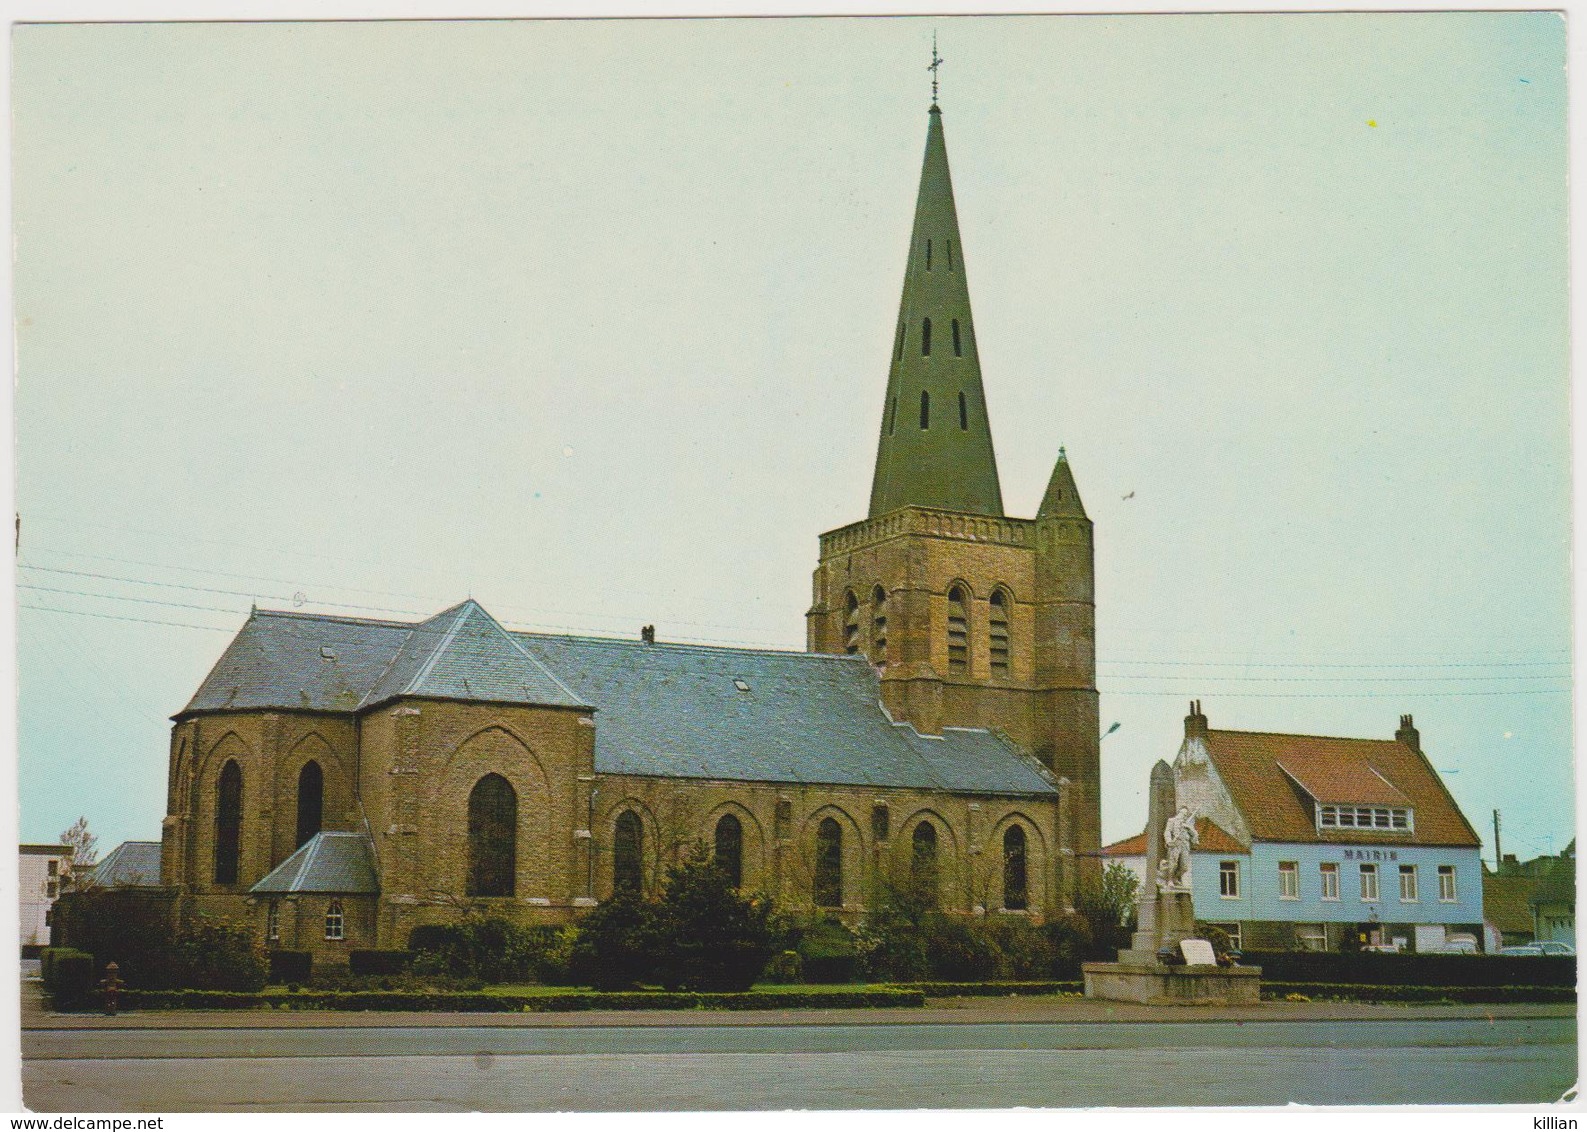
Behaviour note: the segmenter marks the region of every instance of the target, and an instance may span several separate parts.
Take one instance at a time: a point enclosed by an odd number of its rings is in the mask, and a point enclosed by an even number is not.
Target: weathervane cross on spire
[[[938,72],[944,60],[938,55],[936,34],[934,30],[933,35],[932,62],[928,67],[932,74],[932,103],[933,107],[937,106],[938,98],[939,77]]]

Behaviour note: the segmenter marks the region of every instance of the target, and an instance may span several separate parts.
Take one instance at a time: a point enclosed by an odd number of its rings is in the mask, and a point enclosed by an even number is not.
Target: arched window
[[[219,776],[215,822],[214,883],[218,885],[238,884],[241,835],[243,774],[235,760],[228,760]]]
[[[883,803],[878,803],[873,806],[872,815],[872,828],[873,838],[878,844],[888,841],[890,833],[890,814],[888,806]]]
[[[953,319],[951,323],[951,331],[954,357],[962,357],[962,352],[959,320]]]
[[[925,318],[922,323],[921,351],[923,356],[930,356],[931,350],[931,319]]]
[[[814,876],[814,902],[819,907],[841,907],[843,902],[842,862],[842,829],[834,818],[829,817],[822,820],[817,829]]]
[[[733,887],[739,887],[742,882],[742,824],[734,814],[727,814],[720,818],[715,828],[715,863],[727,876]]]
[[[927,430],[929,427],[930,415],[930,401],[929,392],[922,390],[920,400],[920,407],[919,426],[921,430]]]
[[[860,626],[858,597],[851,591],[847,591],[845,598],[844,646],[846,654],[854,654],[859,651],[860,641],[859,636]]]
[[[948,669],[950,674],[963,675],[969,673],[967,604],[963,589],[956,584],[948,592],[947,640],[948,648]]]
[[[935,826],[929,821],[921,821],[915,828],[912,836],[911,887],[913,893],[927,908],[935,908],[938,903],[938,862],[937,857],[938,841]]]
[[[515,791],[503,776],[492,773],[481,778],[470,793],[468,805],[468,868],[466,895],[488,897],[515,895],[516,859],[517,802]]]
[[[961,390],[958,395],[959,422],[961,431],[967,430],[968,424],[967,404],[965,395]]]
[[[638,895],[643,893],[643,826],[638,814],[631,810],[626,810],[616,819],[613,846],[613,893],[624,892]]]
[[[1003,840],[1003,908],[1011,910],[1024,910],[1028,908],[1026,835],[1021,825],[1013,824],[1006,830]]]
[[[926,240],[925,255],[925,268],[928,272],[932,270],[932,242],[929,238]]]
[[[885,664],[887,656],[887,591],[881,586],[877,584],[872,593],[872,626],[871,659],[874,664]]]
[[[280,938],[279,915],[279,903],[276,899],[268,902],[267,911],[266,934],[267,942],[272,943],[278,942]]]
[[[333,899],[328,905],[325,917],[325,939],[331,941],[339,941],[345,939],[345,919],[341,901]]]
[[[991,671],[994,676],[1008,677],[1010,665],[1009,601],[1005,590],[994,590],[989,602],[989,654]]]
[[[888,435],[893,435],[896,427],[896,423],[898,404],[898,396],[895,394],[891,401],[888,431]]]
[[[300,847],[320,831],[322,823],[323,795],[323,773],[318,763],[311,760],[302,769],[298,779],[296,846]]]
[[[905,324],[901,321],[898,328],[895,349],[895,360],[901,361],[903,353],[905,336]]]

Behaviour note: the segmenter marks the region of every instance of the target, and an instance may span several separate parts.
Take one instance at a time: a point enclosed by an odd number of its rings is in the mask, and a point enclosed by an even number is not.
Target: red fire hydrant
[[[119,965],[113,961],[106,966],[104,977],[100,983],[104,998],[104,1013],[108,1016],[115,1016],[117,1012],[118,995],[121,985],[119,978]]]

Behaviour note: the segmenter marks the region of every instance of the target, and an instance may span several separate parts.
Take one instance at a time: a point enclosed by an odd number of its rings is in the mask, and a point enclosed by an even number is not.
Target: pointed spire
[[[873,517],[910,505],[997,516],[1004,514],[980,370],[940,109],[934,103],[929,111],[928,132],[883,415],[869,514]]]
[[[1072,518],[1087,518],[1086,513],[1068,462],[1065,450],[1060,446],[1060,452],[1037,514],[1038,519],[1059,517]]]

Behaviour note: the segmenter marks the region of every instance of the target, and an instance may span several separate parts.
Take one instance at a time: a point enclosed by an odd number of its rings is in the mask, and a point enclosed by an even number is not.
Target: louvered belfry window
[[[850,590],[845,598],[844,648],[846,653],[851,655],[859,652],[860,644],[860,614],[858,597]]]
[[[517,802],[513,787],[500,775],[492,773],[481,778],[470,794],[468,809],[468,871],[466,896],[511,896],[515,894]]]
[[[879,585],[874,588],[872,596],[872,626],[871,659],[874,664],[880,665],[885,663],[887,658],[887,591]]]
[[[956,585],[948,591],[947,633],[948,655],[948,670],[950,675],[963,675],[968,673],[969,665],[967,605],[964,591]]]
[[[1010,657],[1009,602],[1005,591],[997,590],[991,596],[989,604],[989,654],[991,671],[994,676],[1006,678],[1009,674]]]

